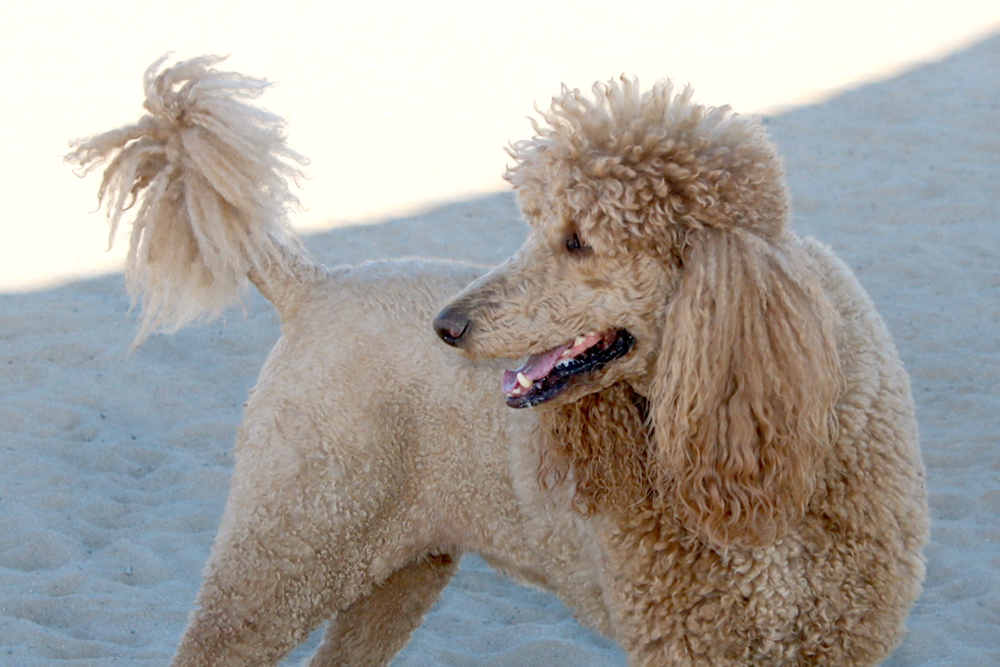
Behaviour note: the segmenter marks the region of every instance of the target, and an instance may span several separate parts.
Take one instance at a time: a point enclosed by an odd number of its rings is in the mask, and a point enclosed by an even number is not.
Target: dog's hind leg
[[[322,642],[313,656],[306,662],[307,667],[383,667],[402,648],[457,569],[458,561],[447,555],[433,555],[422,558],[395,572],[388,579],[331,620],[326,629]]]
[[[275,665],[325,619],[331,617],[340,608],[347,607],[365,588],[364,568],[348,555],[343,558],[343,567],[336,569],[311,546],[296,536],[294,528],[278,532],[270,525],[262,536],[260,525],[249,531],[234,531],[224,540],[217,540],[196,600],[196,606],[171,664],[175,667],[265,667]],[[268,523],[275,517],[271,515],[264,520]]]
[[[342,614],[343,636],[364,642],[364,635],[352,638],[348,630],[352,616],[375,619],[397,600],[415,609],[410,619],[386,617],[386,635],[398,635],[400,645],[449,576],[453,567],[439,558],[422,569],[418,564],[402,570],[378,588],[387,575],[372,561],[384,539],[384,526],[356,514],[330,524],[305,497],[310,488],[283,501],[270,500],[253,508],[239,507],[227,513],[208,564],[190,621],[172,663],[176,667],[262,667],[275,665],[325,620]],[[389,650],[372,645],[371,651]],[[386,509],[384,505],[375,509],[376,514]],[[373,628],[361,631],[382,632]]]
[[[357,354],[338,347],[317,355],[314,343],[304,344],[293,321],[271,355],[250,398],[235,448],[235,464],[226,507],[190,621],[173,663],[175,667],[261,667],[274,665],[324,621],[340,614],[377,618],[379,606],[404,599],[421,611],[444,584],[452,568],[441,560],[426,570],[405,567],[434,552],[428,537],[442,532],[426,505],[417,499],[427,485],[418,471],[427,467],[403,407],[386,405],[381,382],[360,383],[343,392],[344,384],[330,381],[339,373],[354,377],[346,361]],[[403,640],[423,611],[398,627],[388,627]],[[309,321],[325,335],[336,335],[335,326]],[[394,585],[377,592],[376,587],[392,578]],[[370,595],[369,609],[354,604]],[[450,491],[439,484],[440,497],[447,497]]]

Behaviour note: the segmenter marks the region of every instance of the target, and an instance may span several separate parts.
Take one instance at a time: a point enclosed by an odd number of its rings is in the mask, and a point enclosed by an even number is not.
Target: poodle
[[[564,87],[534,126],[534,138],[511,145],[508,176],[530,230],[522,249],[496,269],[418,259],[325,269],[300,250],[286,220],[295,201],[287,186],[305,160],[286,147],[283,120],[253,105],[267,82],[216,69],[219,58],[201,57],[164,69],[162,58],[145,73],[146,114],[139,123],[78,142],[69,158],[85,172],[107,161],[100,192],[114,229],[126,214],[133,216],[126,282],[143,309],[136,339],[217,314],[251,282],[282,317],[281,334],[249,398],[237,438],[231,490],[193,612],[172,664],[179,666],[274,665],[323,621],[329,624],[310,666],[385,665],[406,642],[468,551],[519,580],[552,591],[588,626],[616,640],[631,666],[875,665],[900,642],[907,612],[920,591],[928,523],[924,476],[908,379],[882,320],[850,271],[824,244],[792,234],[782,165],[759,120],[693,103],[691,92],[662,82],[644,92],[628,78],[597,84],[591,96]]]

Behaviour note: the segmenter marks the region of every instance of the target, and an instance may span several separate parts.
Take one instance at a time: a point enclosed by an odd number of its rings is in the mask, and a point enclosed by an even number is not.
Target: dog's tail
[[[134,346],[156,330],[173,331],[192,321],[215,317],[246,289],[248,277],[280,313],[294,305],[297,284],[317,279],[322,269],[307,259],[288,223],[288,211],[299,202],[289,190],[288,179],[296,179],[307,160],[287,147],[283,119],[250,103],[270,85],[266,81],[213,69],[224,58],[207,56],[184,61],[161,71],[166,55],[148,68],[144,77],[146,115],[139,122],[76,142],[66,160],[79,166],[82,175],[107,162],[99,194],[111,224],[111,244],[123,216],[134,209],[125,278],[134,306],[141,298],[142,312]]]

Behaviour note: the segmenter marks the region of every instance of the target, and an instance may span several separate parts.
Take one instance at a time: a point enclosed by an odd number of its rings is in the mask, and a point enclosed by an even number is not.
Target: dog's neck
[[[650,498],[653,492],[654,452],[650,445],[651,431],[647,399],[625,383],[620,383],[566,405],[540,411],[536,434],[542,459],[539,474],[540,482],[550,487],[572,480],[576,487],[574,503],[582,514],[627,510]]]

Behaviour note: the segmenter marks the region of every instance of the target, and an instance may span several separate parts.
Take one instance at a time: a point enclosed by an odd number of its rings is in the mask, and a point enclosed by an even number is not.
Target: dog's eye
[[[565,245],[566,249],[571,253],[578,252],[588,249],[588,248],[580,239],[577,233],[575,232],[567,238]]]

